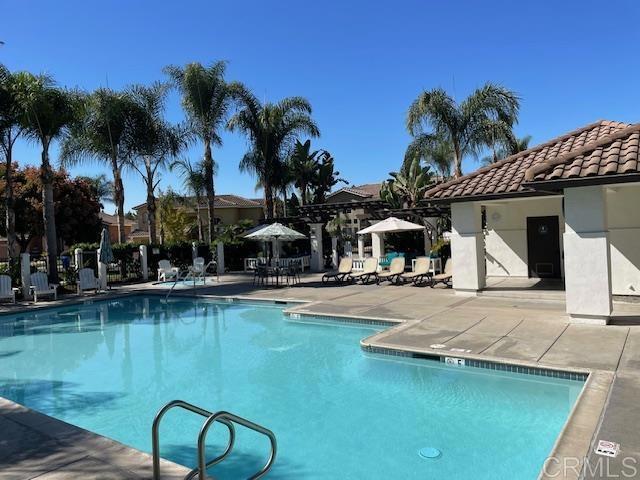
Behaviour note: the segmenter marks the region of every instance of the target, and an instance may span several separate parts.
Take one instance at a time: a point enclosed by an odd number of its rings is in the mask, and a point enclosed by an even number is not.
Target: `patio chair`
[[[49,296],[53,296],[54,300],[57,300],[57,284],[49,284],[47,274],[41,272],[37,272],[30,275],[30,281],[31,283],[30,288],[30,292],[34,298],[34,302],[37,303],[38,297]]]
[[[432,289],[436,284],[441,283],[445,284],[448,287],[452,287],[452,278],[453,262],[451,258],[446,260],[444,269],[443,273],[435,275],[432,278],[431,285]]]
[[[322,283],[326,283],[333,279],[338,283],[342,283],[352,272],[353,268],[353,261],[352,257],[343,257],[340,261],[337,270],[325,273],[322,278]]]
[[[399,283],[399,277],[404,273],[405,267],[405,257],[398,256],[393,258],[388,271],[378,274],[378,278],[381,280],[387,280],[392,283],[396,282]]]
[[[362,284],[368,283],[373,277],[378,285],[379,281],[377,270],[378,270],[378,257],[369,257],[364,260],[363,270],[362,272],[352,273],[348,276],[349,281],[356,281],[360,280]]]
[[[83,268],[78,271],[78,278],[77,289],[78,295],[82,295],[84,291],[89,290],[94,290],[97,294],[100,290],[99,282],[95,275],[93,269],[89,268]]]
[[[158,277],[158,281],[167,281],[171,279],[176,279],[180,270],[176,267],[172,266],[170,260],[163,259],[158,262],[158,271],[157,269]]]
[[[286,272],[286,281],[288,286],[291,280],[292,284],[300,283],[301,261],[297,260],[293,260],[288,266]]]
[[[193,264],[189,271],[189,275],[194,279],[202,279],[204,283],[206,274],[205,269],[205,259],[202,257],[197,257],[193,260]]]
[[[430,277],[430,257],[423,256],[416,259],[414,270],[413,272],[404,273],[399,276],[398,280],[403,282],[412,281],[415,286],[418,286],[424,282],[424,280]]]
[[[255,270],[254,269],[253,285],[259,284],[263,284],[268,283],[269,277],[268,267],[262,264],[258,264]]]
[[[0,300],[10,299],[14,305],[16,302],[15,295],[17,290],[16,288],[12,288],[12,284],[11,277],[7,275],[0,275]]]

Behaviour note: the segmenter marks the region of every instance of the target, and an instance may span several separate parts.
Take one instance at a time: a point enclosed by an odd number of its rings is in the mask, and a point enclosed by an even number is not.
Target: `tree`
[[[451,169],[454,164],[454,152],[452,144],[446,140],[440,139],[433,140],[429,138],[417,137],[408,147],[405,156],[402,169],[408,169],[416,157],[428,165],[432,166],[444,182],[451,174]]]
[[[195,212],[198,230],[198,240],[204,243],[204,237],[202,221],[199,212],[203,193],[206,186],[206,178],[202,164],[199,162],[193,164],[187,159],[183,158],[174,161],[169,166],[169,170],[179,170],[179,173],[182,178],[184,186],[188,194],[193,194],[194,198],[193,207]],[[214,176],[218,166],[214,164]]]
[[[313,137],[319,136],[319,129],[311,117],[312,109],[310,103],[302,97],[292,97],[286,98],[276,103],[267,103],[263,104],[251,93],[245,89],[239,89],[238,94],[243,107],[229,119],[228,128],[233,131],[240,131],[248,137],[250,149],[243,157],[240,163],[240,170],[252,173],[257,177],[264,190],[266,209],[266,217],[271,219],[275,215],[274,202],[274,195],[278,182],[278,172],[285,167],[285,161],[299,135],[304,134]]]
[[[310,187],[316,179],[319,171],[319,163],[317,159],[319,152],[318,150],[311,152],[311,141],[307,140],[303,143],[297,140],[288,162],[288,169],[293,179],[293,183],[300,193],[300,201],[301,205],[305,205],[309,202],[310,194]]]
[[[188,217],[185,210],[185,198],[177,194],[170,188],[165,192],[160,194],[158,200],[158,210],[160,223],[161,243],[165,244],[165,241],[176,242],[184,239],[189,233],[192,222]]]
[[[493,145],[496,139],[491,135],[490,124],[512,127],[516,123],[519,110],[519,99],[516,94],[499,85],[487,83],[460,103],[456,102],[447,92],[440,88],[422,92],[409,108],[406,125],[415,142],[427,143],[445,140],[450,143],[453,149],[455,178],[462,176],[462,161],[466,154],[478,154],[481,148]]]
[[[204,174],[208,216],[208,243],[212,242],[215,222],[215,213],[214,162],[211,148],[215,145],[221,145],[222,141],[219,132],[228,117],[229,112],[237,91],[244,89],[238,82],[227,83],[224,78],[226,63],[222,61],[218,61],[207,67],[199,63],[191,63],[182,68],[175,66],[169,66],[164,69],[182,95],[182,105],[187,115],[190,131],[204,143],[204,154],[202,164]]]
[[[146,187],[147,195],[147,210],[149,217],[149,238],[151,243],[157,243],[156,218],[156,204],[155,191],[160,180],[159,175],[159,170],[165,167],[168,160],[176,157],[186,145],[187,134],[185,130],[179,126],[173,126],[164,120],[164,110],[167,91],[166,86],[160,83],[156,83],[151,86],[144,86],[138,85],[131,87],[130,94],[136,105],[136,111],[131,143],[131,155],[128,160],[128,164],[141,175]]]
[[[13,167],[13,146],[24,130],[21,122],[22,114],[17,100],[16,83],[12,74],[7,68],[0,64],[0,152],[4,166],[5,175],[4,179],[5,187],[4,193],[5,203],[5,226],[9,259],[15,259],[18,254],[18,246],[16,240],[13,183],[12,179]]]
[[[113,178],[113,188],[112,199],[116,206],[119,230],[119,243],[125,243],[125,237],[124,188],[122,178],[122,170],[128,159],[132,132],[134,127],[136,110],[133,100],[127,92],[119,92],[106,88],[101,88],[86,97],[83,108],[79,117],[70,130],[63,143],[61,153],[63,164],[68,165],[74,165],[87,160],[94,160],[109,165]]]
[[[481,163],[484,165],[488,165],[504,159],[511,155],[514,155],[528,149],[532,137],[529,135],[519,138],[514,137],[507,140],[496,149],[494,149],[492,155],[483,157]]]
[[[108,179],[107,175],[103,174],[92,176],[79,176],[75,178],[85,181],[95,189],[98,198],[104,208],[103,202],[114,202],[114,182]]]
[[[348,182],[344,179],[340,177],[340,172],[335,169],[334,159],[328,151],[322,150],[319,156],[318,163],[318,170],[316,175],[311,184],[311,188],[313,191],[313,203],[324,203],[327,196],[335,186],[341,183],[347,184]]]
[[[54,208],[56,223],[56,231],[61,244],[69,245],[81,242],[95,242],[99,239],[102,223],[99,216],[100,208],[98,193],[94,185],[82,178],[72,178],[63,170],[52,170]],[[20,169],[14,167],[13,178],[15,193],[16,233],[18,246],[20,251],[24,252],[32,239],[44,235],[42,183],[40,172],[37,168],[31,167]],[[0,228],[0,233],[5,234],[4,228]],[[7,179],[2,170],[2,178]]]
[[[391,179],[384,182],[381,188],[381,198],[394,207],[399,208],[411,208],[416,206],[419,201],[423,199],[427,190],[433,186],[430,166],[421,166],[420,157],[416,155],[408,166],[405,164],[399,172],[390,172]]]
[[[56,87],[52,79],[45,75],[35,76],[26,72],[14,74],[17,92],[16,97],[19,107],[23,113],[22,122],[26,136],[40,143],[42,148],[40,174],[42,185],[43,207],[43,217],[49,265],[56,265],[57,245],[53,184],[53,172],[49,152],[50,147],[53,142],[63,137],[77,117],[78,106],[77,95]],[[57,268],[49,268],[49,276],[51,281],[55,283],[58,279]]]

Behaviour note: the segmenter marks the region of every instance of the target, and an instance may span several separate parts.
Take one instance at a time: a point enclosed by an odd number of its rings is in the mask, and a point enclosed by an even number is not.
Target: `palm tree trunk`
[[[117,207],[118,229],[118,239],[119,243],[125,243],[126,239],[124,208],[124,189],[120,170],[116,158],[112,158],[112,171],[114,179],[114,201]]]
[[[41,178],[42,186],[43,208],[43,219],[46,239],[46,243],[49,271],[49,281],[56,284],[58,280],[57,261],[57,238],[55,220],[55,215],[53,193],[53,173],[50,166],[48,150],[49,144],[44,142],[42,153]]]
[[[267,219],[272,219],[274,215],[274,205],[272,188],[270,183],[265,182],[264,186],[265,206],[265,215]]]
[[[149,239],[151,244],[157,244],[156,223],[156,200],[154,194],[154,189],[153,174],[151,169],[149,157],[145,158],[145,163],[147,176],[145,180],[147,188],[147,198],[146,200],[147,206]]]
[[[200,209],[201,198],[199,194],[195,194],[196,205],[195,210],[196,218],[198,229],[198,239],[200,243],[204,242],[203,233],[203,227],[201,218],[199,213]]]
[[[459,178],[462,176],[461,163],[462,160],[460,150],[457,146],[455,147],[454,148],[454,178]]]
[[[16,259],[19,253],[15,229],[15,220],[14,199],[12,171],[12,152],[10,148],[6,153],[5,178],[5,199],[6,221],[7,243],[9,260]]]
[[[287,218],[287,204],[286,206],[287,200],[287,193],[286,186],[283,190],[283,217]]]
[[[205,139],[204,143],[205,145],[205,149],[203,165],[205,177],[205,187],[207,199],[208,221],[208,235],[207,240],[210,245],[212,243],[214,236],[215,214],[215,200],[214,177],[213,161],[211,147],[210,139]]]

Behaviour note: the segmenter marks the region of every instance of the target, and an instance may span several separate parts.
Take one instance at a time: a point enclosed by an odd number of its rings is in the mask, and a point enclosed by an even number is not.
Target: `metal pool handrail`
[[[271,430],[234,414],[224,411],[213,413],[181,400],[174,400],[162,407],[155,416],[152,427],[153,480],[160,480],[159,426],[162,418],[172,408],[179,407],[207,418],[198,435],[198,468],[194,469],[186,476],[185,480],[193,479],[197,475],[200,480],[205,480],[207,468],[219,463],[230,454],[235,442],[235,432],[234,423],[255,431],[268,437],[271,445],[270,455],[265,465],[255,474],[251,476],[248,480],[257,480],[266,474],[272,466],[275,460],[277,449],[276,437]],[[215,422],[223,423],[229,430],[229,441],[224,453],[206,463],[205,456],[206,436],[210,427]]]

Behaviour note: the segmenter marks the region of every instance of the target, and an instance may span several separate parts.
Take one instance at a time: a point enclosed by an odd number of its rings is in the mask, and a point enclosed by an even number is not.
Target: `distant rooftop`
[[[263,199],[248,199],[237,195],[229,194],[222,194],[217,196],[216,194],[214,204],[215,208],[240,208],[263,207],[264,203]],[[206,208],[207,204],[205,195],[200,202],[200,208]],[[146,206],[146,202],[132,207],[135,211]],[[193,197],[188,197],[192,200],[196,199]]]
[[[376,200],[380,198],[381,183],[370,183],[372,184],[354,185],[350,186],[341,188],[331,193],[327,196],[327,200],[328,200],[338,194],[344,192],[352,194],[363,199],[367,199]]]

